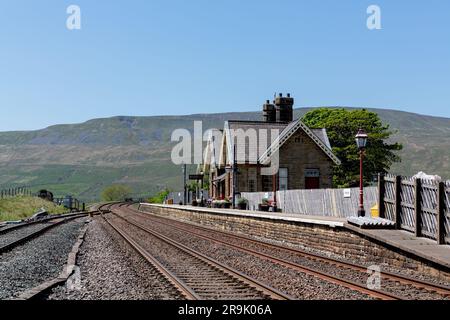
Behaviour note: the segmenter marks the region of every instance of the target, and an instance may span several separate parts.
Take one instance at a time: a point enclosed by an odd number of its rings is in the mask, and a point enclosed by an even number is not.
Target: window
[[[288,169],[286,168],[280,168],[279,171],[279,183],[278,190],[288,190]]]
[[[257,172],[256,168],[248,168],[248,181],[247,179],[248,187],[248,191],[251,192],[256,192],[256,186]]]
[[[272,182],[273,176],[269,175],[262,175],[262,184],[263,190],[264,192],[268,192],[273,191],[273,184]]]
[[[248,183],[248,188],[249,190],[247,191],[252,192],[256,192],[256,188],[255,181],[253,180],[249,180]]]

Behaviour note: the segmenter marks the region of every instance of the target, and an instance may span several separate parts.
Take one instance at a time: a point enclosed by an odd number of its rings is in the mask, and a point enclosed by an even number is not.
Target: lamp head
[[[360,150],[365,148],[367,144],[368,136],[366,132],[362,129],[359,129],[359,130],[355,137],[356,143],[359,150],[360,148]]]

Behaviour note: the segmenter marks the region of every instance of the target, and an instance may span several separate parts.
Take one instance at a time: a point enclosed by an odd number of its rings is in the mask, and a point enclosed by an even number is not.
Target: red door
[[[319,189],[320,187],[320,182],[319,177],[305,177],[305,189]]]

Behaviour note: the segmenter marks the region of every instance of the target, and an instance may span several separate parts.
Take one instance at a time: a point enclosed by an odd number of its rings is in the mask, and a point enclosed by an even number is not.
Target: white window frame
[[[289,186],[289,172],[288,168],[279,168],[278,180],[278,190],[288,190]]]

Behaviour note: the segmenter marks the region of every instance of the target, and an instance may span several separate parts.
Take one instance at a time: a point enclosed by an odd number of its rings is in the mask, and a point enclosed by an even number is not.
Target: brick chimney
[[[270,100],[267,100],[265,104],[263,106],[263,117],[265,122],[276,122],[276,112],[275,105],[270,103]]]
[[[283,97],[283,93],[280,93],[278,97],[276,97],[274,101],[276,117],[276,122],[287,123],[292,122],[293,120],[293,112],[294,98],[292,98],[288,92],[287,97]]]

